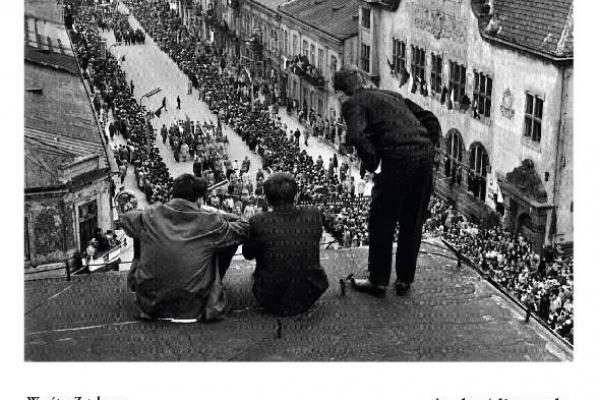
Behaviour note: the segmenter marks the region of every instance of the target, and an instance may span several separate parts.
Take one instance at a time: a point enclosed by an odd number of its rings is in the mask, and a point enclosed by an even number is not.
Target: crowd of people
[[[103,56],[101,52],[102,40],[98,25],[95,21],[102,19],[111,27],[124,16],[115,9],[108,10],[98,6],[72,5],[69,9],[70,32],[76,54],[95,101],[96,110],[108,126],[111,135],[121,135],[126,144],[117,147],[114,153],[123,180],[128,168],[134,168],[136,174],[143,174],[144,191],[151,202],[168,200],[171,190],[173,180],[166,165],[160,156],[158,148],[154,146],[154,136],[148,134],[150,127],[145,109],[137,103],[133,96],[132,84],[128,83],[125,72],[121,69],[119,61],[108,52]],[[107,121],[107,115],[112,115],[112,121]]]
[[[166,136],[160,135],[181,155],[184,142],[189,156],[194,159],[194,173],[216,183],[225,178],[229,182],[209,198],[209,205],[250,217],[266,207],[260,184],[265,176],[274,171],[287,171],[295,174],[299,189],[299,203],[316,205],[324,215],[324,226],[343,247],[368,245],[368,221],[370,197],[364,194],[364,180],[355,185],[346,166],[331,159],[326,167],[323,160],[315,160],[300,148],[297,137],[269,114],[267,107],[253,99],[240,64],[223,57],[210,46],[199,43],[184,30],[179,19],[166,1],[151,3],[137,0],[129,3],[133,12],[146,31],[179,66],[214,112],[219,116],[218,124],[226,123],[262,158],[265,171],[258,171],[253,185],[247,170],[234,167],[219,146],[225,144],[194,123],[185,122],[166,129]],[[539,257],[521,236],[516,237],[500,228],[484,229],[468,221],[440,198],[432,197],[429,217],[424,226],[425,234],[442,235],[492,279],[526,304],[562,336],[572,342],[573,314],[573,259],[558,255]],[[95,8],[82,7],[77,14],[74,43],[78,56],[86,66],[94,90],[100,94],[101,107],[114,113],[115,133],[122,135],[128,143],[115,153],[119,165],[133,165],[139,175],[149,202],[167,202],[173,181],[153,141],[153,135],[147,135],[148,123],[145,110],[132,99],[132,91],[116,59],[109,54],[100,59],[99,48],[100,39],[97,26],[93,24]],[[114,18],[121,19],[121,15],[117,13]]]
[[[555,331],[573,344],[573,257],[561,254],[551,247],[546,247],[541,255],[536,253],[529,242],[521,235],[514,235],[497,226],[486,229],[469,221],[452,206],[438,198],[432,197],[430,208],[431,215],[424,227],[425,232],[442,236],[477,268],[491,280],[497,283],[528,308],[528,312],[534,312]]]
[[[136,45],[145,43],[145,35],[141,29],[133,29],[130,24],[128,18],[128,14],[122,13],[115,10],[109,5],[97,8],[94,12],[94,17],[99,28],[103,31],[112,30],[117,42],[121,42],[126,45]]]

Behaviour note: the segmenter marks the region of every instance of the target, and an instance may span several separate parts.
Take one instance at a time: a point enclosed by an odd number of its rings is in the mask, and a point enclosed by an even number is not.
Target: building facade
[[[25,161],[24,225],[24,246],[25,266],[37,266],[63,262],[85,247],[98,227],[104,231],[113,229],[113,214],[111,204],[112,181],[110,177],[112,169],[109,152],[78,65],[72,51],[69,39],[63,24],[60,10],[54,1],[49,0],[45,2],[26,2],[25,27],[25,94],[24,139]]]
[[[572,153],[573,39],[573,2],[505,0],[433,0],[426,2],[411,0],[361,1],[359,13],[359,65],[380,88],[396,91],[435,113],[441,123],[443,134],[436,162],[435,191],[473,219],[485,222],[499,214],[506,229],[525,234],[539,250],[544,244],[571,242],[573,238],[573,157]]]
[[[310,0],[296,0],[279,6],[281,17],[281,33],[283,37],[283,54],[287,79],[288,98],[294,100],[299,107],[309,110],[329,121],[337,121],[340,117],[341,103],[333,88],[333,74],[345,65],[356,64],[358,36],[357,28],[358,8],[358,1],[326,0],[318,3]]]

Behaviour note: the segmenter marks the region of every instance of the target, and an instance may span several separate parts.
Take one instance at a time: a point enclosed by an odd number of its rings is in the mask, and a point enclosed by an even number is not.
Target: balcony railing
[[[321,88],[325,86],[325,80],[323,76],[319,73],[318,68],[311,64],[306,56],[302,55],[298,55],[293,58],[286,63],[286,70],[290,71],[295,74],[303,78],[312,85],[316,87]]]
[[[245,42],[249,49],[256,53],[262,53],[263,46],[260,42],[259,38],[257,35],[253,34],[250,38],[250,39]]]

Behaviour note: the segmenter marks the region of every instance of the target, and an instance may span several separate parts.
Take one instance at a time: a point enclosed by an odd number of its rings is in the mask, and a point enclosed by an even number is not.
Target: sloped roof
[[[29,46],[25,46],[24,59],[27,61],[65,71],[75,75],[79,76],[79,68],[75,58],[71,55],[69,55],[53,52],[46,50],[38,50]]]
[[[49,67],[35,63],[25,62],[25,108],[24,113],[26,166],[26,185],[43,184],[47,186],[55,185],[59,162],[68,162],[78,157],[99,154],[101,165],[109,166],[100,130],[96,122],[92,108],[80,77],[60,69]],[[30,177],[36,170],[43,175],[39,179]],[[47,176],[46,169],[53,176]]]
[[[252,0],[255,2],[275,11],[279,5],[283,4],[284,3],[289,0]]]
[[[358,15],[358,0],[293,0],[282,5],[278,8],[281,12],[331,35],[339,39],[345,39],[358,34],[358,21],[353,17]]]
[[[532,50],[558,56],[568,56],[573,55],[573,0],[494,0],[494,16],[501,30],[494,36],[499,39],[526,47]]]
[[[53,132],[44,131],[25,126],[25,131],[26,145],[29,143],[35,143],[58,152],[62,151],[63,154],[69,154],[73,156],[73,158],[80,156],[86,156],[92,154],[104,155],[104,148],[100,141],[92,141],[85,139],[70,137]]]

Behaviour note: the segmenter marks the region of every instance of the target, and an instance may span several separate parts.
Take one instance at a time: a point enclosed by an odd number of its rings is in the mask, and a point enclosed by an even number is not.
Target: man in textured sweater
[[[252,216],[250,220],[250,237],[242,248],[244,257],[248,259],[256,259],[256,268],[254,274],[253,293],[256,299],[267,311],[283,316],[298,314],[309,309],[328,287],[327,277],[320,264],[319,245],[323,229],[321,214],[316,207],[295,207],[294,202],[298,187],[292,174],[279,172],[270,176],[264,183],[264,189],[267,200],[274,210]]]
[[[434,115],[394,92],[369,88],[368,79],[358,70],[343,69],[334,76],[334,88],[345,93],[349,97],[342,105],[342,112],[347,128],[347,144],[355,147],[362,164],[361,170],[380,172],[375,175],[369,219],[369,279],[355,279],[352,284],[356,290],[383,297],[390,279],[393,236],[397,225],[399,229],[395,266],[397,279],[395,286],[398,295],[407,293],[414,279],[424,220],[432,188],[434,148],[441,135],[439,122]]]

